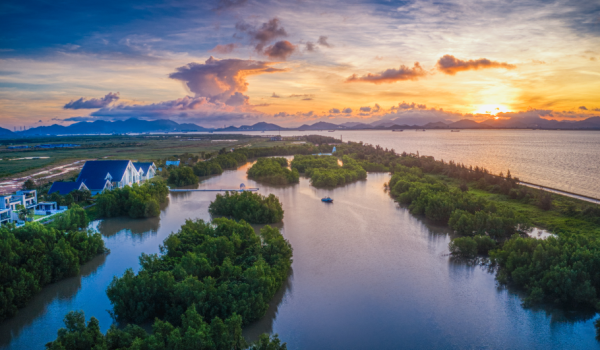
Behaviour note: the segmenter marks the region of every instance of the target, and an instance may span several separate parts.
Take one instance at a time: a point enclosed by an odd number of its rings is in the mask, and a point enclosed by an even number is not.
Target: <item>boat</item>
[[[460,132],[460,130],[451,130],[451,132]]]
[[[392,132],[401,132],[404,130],[397,130],[393,129]]]
[[[322,202],[329,203],[333,203],[333,199],[329,197],[325,197],[321,199]]]

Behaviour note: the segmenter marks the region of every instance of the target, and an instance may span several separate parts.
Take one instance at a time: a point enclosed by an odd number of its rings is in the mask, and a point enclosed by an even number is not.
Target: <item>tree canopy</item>
[[[275,185],[285,185],[299,182],[299,174],[297,169],[291,170],[287,168],[288,164],[287,159],[279,157],[281,158],[259,158],[256,163],[252,165],[252,167],[248,169],[247,173],[248,177],[254,180]]]
[[[223,195],[217,194],[215,201],[210,204],[209,209],[209,213],[214,216],[222,216],[231,217],[237,220],[242,220],[254,224],[263,224],[278,223],[283,219],[284,211],[278,198],[272,194],[266,196],[248,191],[240,192],[227,192]]]

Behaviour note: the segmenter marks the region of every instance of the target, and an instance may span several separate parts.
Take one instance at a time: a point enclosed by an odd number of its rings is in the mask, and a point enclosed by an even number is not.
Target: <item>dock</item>
[[[235,192],[254,191],[258,191],[260,189],[258,188],[247,188],[245,189],[171,189],[168,191],[173,192],[226,192],[230,191]]]

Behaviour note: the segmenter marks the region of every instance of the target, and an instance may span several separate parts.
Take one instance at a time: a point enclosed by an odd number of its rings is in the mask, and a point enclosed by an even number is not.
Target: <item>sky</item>
[[[8,129],[99,120],[166,119],[209,127],[250,125],[262,121],[290,127],[322,121],[337,123],[365,122],[398,118],[433,120],[487,119],[535,116],[559,120],[578,120],[600,115],[600,0],[549,1],[545,0],[497,1],[435,0],[431,1],[249,0],[168,1],[80,0],[49,1],[5,0],[0,5],[0,126]]]

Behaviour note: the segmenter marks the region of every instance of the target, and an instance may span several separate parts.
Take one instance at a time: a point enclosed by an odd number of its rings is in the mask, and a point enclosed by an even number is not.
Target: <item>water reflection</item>
[[[156,234],[160,226],[160,217],[139,220],[135,220],[125,217],[119,217],[108,220],[103,220],[98,223],[97,230],[105,237],[111,237],[124,230],[131,234],[142,236],[148,234]]]
[[[293,269],[290,269],[287,280],[269,303],[269,307],[264,317],[259,320],[252,323],[244,328],[243,334],[247,341],[252,342],[258,340],[259,336],[264,333],[271,334],[273,333],[273,325],[277,315],[279,307],[284,300],[284,298],[293,298],[293,292],[292,288],[293,280]]]
[[[49,285],[43,288],[41,292],[32,298],[26,306],[20,310],[16,316],[7,320],[0,324],[0,348],[8,346],[13,338],[18,338],[21,332],[25,327],[29,326],[39,317],[48,311],[48,305],[57,300],[61,302],[67,303],[72,300],[77,293],[81,290],[82,283],[82,279],[95,274],[100,266],[106,262],[107,254],[101,254],[91,260],[80,268],[80,274]]]
[[[449,230],[411,215],[407,209],[395,203],[382,189],[390,175],[369,173],[367,180],[334,189],[316,189],[304,178],[295,186],[277,187],[257,183],[246,178],[247,163],[236,171],[226,171],[222,175],[203,179],[200,188],[237,188],[242,181],[248,187],[259,187],[262,195],[274,194],[281,199],[285,212],[284,222],[278,226],[294,248],[293,273],[271,303],[267,315],[244,330],[245,335],[253,339],[261,332],[278,333],[289,349],[446,348],[494,348],[527,349],[600,348],[594,337],[593,314],[564,313],[549,306],[526,309],[522,307],[523,295],[495,283],[493,269],[482,263],[467,263],[449,258],[448,244],[452,235]],[[112,308],[104,290],[115,275],[120,277],[127,268],[139,269],[138,257],[142,253],[157,253],[159,246],[170,233],[179,229],[186,219],[209,220],[208,207],[217,192],[172,193],[169,204],[161,213],[160,220],[110,219],[98,226],[111,253],[92,275],[80,277],[80,287],[64,292],[71,297],[51,296],[46,311],[30,313],[28,319],[12,327],[0,325],[2,341],[10,349],[41,348],[47,342],[53,340],[65,314],[71,310],[81,309],[99,319],[103,333],[113,322],[106,310]],[[328,195],[336,200],[333,205],[324,205],[319,199]]]

